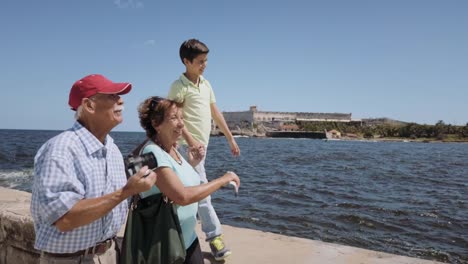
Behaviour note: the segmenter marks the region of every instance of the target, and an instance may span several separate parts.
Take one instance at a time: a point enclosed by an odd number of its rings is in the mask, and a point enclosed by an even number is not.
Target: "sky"
[[[74,113],[68,106],[69,91],[74,82],[89,74],[99,73],[116,82],[132,82],[133,90],[123,97],[125,104],[124,121],[114,131],[143,131],[138,123],[137,105],[151,95],[166,96],[170,86],[185,70],[178,54],[180,44],[186,39],[197,38],[209,46],[208,66],[203,76],[212,84],[220,111],[246,111],[254,104],[261,111],[352,113],[352,119],[385,117],[403,121],[424,124],[434,124],[439,120],[456,125],[465,125],[468,121],[468,1],[460,0],[352,0],[317,1],[313,0],[237,0],[233,1],[211,0],[186,1],[134,0],[86,0],[74,1],[52,0],[5,0],[0,5],[0,78],[1,82],[0,109],[0,129],[40,129],[63,130],[71,127],[74,121]]]

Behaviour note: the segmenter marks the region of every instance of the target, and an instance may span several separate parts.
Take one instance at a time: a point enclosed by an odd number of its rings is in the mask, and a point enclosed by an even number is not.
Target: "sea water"
[[[208,148],[206,168],[209,179],[213,179],[229,171],[235,171],[241,178],[241,184],[237,198],[229,187],[212,194],[212,201],[222,223],[239,227],[249,228],[397,254],[454,263],[468,263],[468,144],[458,143],[429,143],[350,141],[329,141],[300,139],[236,138],[242,153],[240,157],[234,158],[230,153],[229,146],[224,137],[212,137]],[[49,138],[61,131],[0,130],[0,186],[22,190],[30,192],[33,174],[33,158],[40,146]],[[123,154],[127,154],[145,138],[145,134],[136,132],[111,132]]]

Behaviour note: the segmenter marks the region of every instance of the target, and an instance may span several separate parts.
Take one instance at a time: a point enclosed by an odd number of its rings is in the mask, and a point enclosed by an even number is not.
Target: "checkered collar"
[[[113,142],[113,138],[106,134],[106,138],[104,144],[101,143],[93,134],[77,121],[73,125],[72,129],[76,134],[82,143],[86,150],[88,155],[90,155],[102,149],[108,149],[109,147]]]

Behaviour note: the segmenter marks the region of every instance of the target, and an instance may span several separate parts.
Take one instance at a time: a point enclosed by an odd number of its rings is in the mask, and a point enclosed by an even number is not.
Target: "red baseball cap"
[[[83,98],[88,98],[98,93],[103,94],[116,94],[120,95],[128,93],[132,88],[131,83],[115,83],[108,79],[102,75],[98,74],[91,74],[75,82],[70,91],[69,98],[69,104],[74,112],[80,106]]]

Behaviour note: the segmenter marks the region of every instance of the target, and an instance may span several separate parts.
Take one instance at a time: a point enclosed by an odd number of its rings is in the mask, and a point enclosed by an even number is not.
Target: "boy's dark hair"
[[[209,51],[208,47],[202,42],[196,39],[190,39],[183,42],[180,48],[179,53],[182,63],[184,63],[184,58],[192,62],[195,57],[201,54],[207,54]]]

